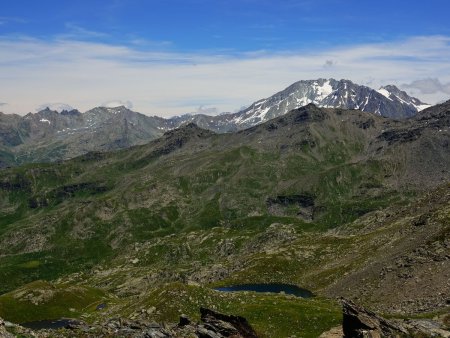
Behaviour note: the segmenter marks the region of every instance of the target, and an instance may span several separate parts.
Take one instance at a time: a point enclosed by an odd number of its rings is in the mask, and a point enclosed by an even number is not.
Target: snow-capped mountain
[[[358,85],[349,80],[319,79],[317,80],[305,80],[296,82],[285,89],[267,98],[256,101],[247,108],[236,113],[222,114],[218,116],[196,115],[183,115],[172,119],[172,123],[177,126],[187,123],[194,122],[200,127],[218,132],[229,132],[248,128],[285,114],[291,110],[312,103],[320,107],[332,108],[357,109],[392,118],[406,118],[414,115],[419,111],[430,106],[422,102],[418,99],[410,96],[393,85],[388,85],[375,90],[366,86]]]
[[[363,111],[370,112],[387,117],[396,118],[406,118],[414,115],[419,111],[429,106],[418,99],[411,97],[393,85],[389,85],[381,88],[377,91],[366,86],[358,85],[348,80],[323,79],[313,80],[299,81],[268,98],[260,100],[254,103],[246,109],[236,114],[234,121],[240,130],[241,129],[255,125],[284,114],[293,109],[312,103],[320,107],[331,108],[358,109]]]

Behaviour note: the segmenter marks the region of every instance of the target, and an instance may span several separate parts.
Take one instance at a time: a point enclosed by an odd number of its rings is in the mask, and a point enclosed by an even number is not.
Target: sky
[[[382,85],[393,84],[426,102],[433,104],[450,98],[450,0],[411,1],[399,0],[276,0],[88,0],[67,1],[53,0],[0,0],[0,112],[24,114],[48,107],[53,109],[76,108],[83,112],[94,107],[124,105],[133,110],[149,115],[170,116],[197,112],[213,114],[237,111],[255,101],[280,91],[295,81],[323,78],[349,79],[356,83],[377,89]]]

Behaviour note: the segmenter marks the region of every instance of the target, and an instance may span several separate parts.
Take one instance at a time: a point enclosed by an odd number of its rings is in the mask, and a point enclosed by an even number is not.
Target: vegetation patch
[[[100,290],[89,287],[74,286],[66,285],[57,285],[42,281],[36,281],[20,288],[14,291],[0,296],[0,317],[10,321],[18,323],[48,319],[57,319],[63,317],[78,317],[83,313],[95,311],[95,307],[105,299],[107,298],[105,293]]]

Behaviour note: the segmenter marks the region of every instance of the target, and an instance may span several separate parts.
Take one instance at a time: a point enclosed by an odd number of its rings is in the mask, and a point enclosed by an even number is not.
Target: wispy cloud
[[[424,78],[426,79],[421,79],[410,82],[412,83],[402,85],[403,88],[412,89],[417,89],[420,93],[424,94],[428,94],[443,93],[450,95],[450,82],[446,83],[442,83],[436,78]]]
[[[75,39],[92,38],[102,38],[108,36],[108,34],[87,29],[81,26],[71,22],[68,22],[64,24],[67,31],[68,32],[60,36],[60,38],[64,38],[68,39],[71,38]]]
[[[195,112],[195,113],[200,114],[212,115],[216,115],[220,112],[219,111],[217,107],[214,107],[202,105],[200,106],[199,106]]]
[[[123,101],[124,100],[110,100],[105,102],[104,102],[99,106],[111,108],[122,106],[123,106],[129,109],[133,109],[133,105],[131,101],[127,100]]]
[[[148,114],[171,115],[196,111],[203,105],[216,108],[217,112],[230,111],[277,92],[297,80],[324,77],[345,78],[374,87],[393,83],[408,91],[417,91],[419,79],[437,79],[443,88],[450,82],[450,36],[422,36],[394,42],[367,44],[317,50],[307,50],[271,53],[266,51],[256,51],[248,53],[219,52],[185,53],[169,52],[157,47],[147,51],[128,46],[82,41],[61,37],[49,41],[20,37],[0,37],[0,91],[4,100],[11,103],[3,109],[10,112],[25,113],[45,102],[65,102],[83,111],[114,98],[127,98],[135,110]],[[419,98],[432,103],[448,98],[448,93],[444,90],[437,91],[421,90]]]

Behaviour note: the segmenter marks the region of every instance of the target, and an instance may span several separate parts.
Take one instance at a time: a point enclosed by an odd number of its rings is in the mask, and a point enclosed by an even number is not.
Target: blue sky
[[[270,95],[297,80],[324,77],[346,78],[373,87],[393,83],[424,100],[433,103],[450,97],[450,25],[448,18],[450,2],[442,0],[416,1],[290,0],[271,1],[267,0],[196,0],[174,1],[166,0],[64,1],[34,0],[3,1],[0,7],[0,110],[23,114],[45,105],[70,105],[83,111],[96,106],[124,103],[135,110],[148,114],[169,115],[200,111],[215,113],[235,110],[256,100]]]

